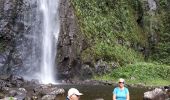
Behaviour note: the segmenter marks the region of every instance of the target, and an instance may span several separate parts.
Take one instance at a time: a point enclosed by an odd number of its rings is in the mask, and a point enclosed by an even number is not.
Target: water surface
[[[68,90],[68,89],[72,87],[77,88],[80,92],[84,94],[83,97],[82,95],[80,100],[95,100],[101,98],[103,98],[105,100],[112,100],[112,92],[115,87],[113,86],[96,85],[61,85],[58,87],[61,87],[65,89],[66,90],[66,94]],[[148,90],[145,88],[130,88],[128,87],[130,94],[130,100],[143,100],[143,93]],[[66,96],[67,94],[62,95],[64,96],[60,96],[56,99],[59,100],[65,100],[66,98]]]

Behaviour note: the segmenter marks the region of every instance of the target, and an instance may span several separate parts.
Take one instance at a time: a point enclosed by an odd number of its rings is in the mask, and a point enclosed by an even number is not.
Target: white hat
[[[68,97],[70,97],[70,96],[75,94],[76,95],[84,95],[77,90],[78,89],[72,88],[70,89],[69,89],[68,93]]]
[[[119,82],[125,82],[125,81],[122,77],[121,79],[120,77]]]

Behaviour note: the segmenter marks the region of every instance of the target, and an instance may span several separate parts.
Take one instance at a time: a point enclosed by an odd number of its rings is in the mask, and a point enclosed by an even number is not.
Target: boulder
[[[53,87],[48,85],[40,85],[42,86],[38,86],[33,89],[35,90],[33,90],[36,95],[55,95],[64,94],[65,92],[66,91],[62,88]]]
[[[101,59],[102,60],[97,61],[96,65],[95,66],[95,70],[98,75],[102,75],[108,73],[109,72],[111,68],[110,67],[106,62]]]
[[[154,90],[150,91],[144,93],[144,100],[164,100],[168,99],[168,97],[166,93],[163,89],[159,88],[155,88]]]
[[[84,79],[88,79],[92,78],[93,74],[93,70],[89,65],[85,65],[85,63],[82,67],[81,72],[81,77]]]
[[[43,100],[55,100],[56,96],[54,95],[46,95],[41,98]]]

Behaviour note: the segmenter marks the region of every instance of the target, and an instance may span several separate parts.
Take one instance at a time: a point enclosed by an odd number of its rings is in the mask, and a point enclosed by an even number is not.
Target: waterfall
[[[60,26],[59,16],[58,12],[59,0],[24,0],[24,17],[23,22],[25,26],[25,30],[23,39],[22,40],[22,45],[18,47],[18,49],[21,53],[22,63],[23,61],[23,67],[20,67],[20,69],[17,69],[15,73],[22,75],[25,79],[29,80],[36,79],[40,81],[41,83],[45,84],[52,83],[56,83],[55,81],[55,77],[56,73],[55,72],[56,68],[54,68],[55,66],[55,60],[57,47],[56,49]]]
[[[154,0],[148,0],[148,2],[150,10],[154,10],[154,12],[157,8],[156,1]]]
[[[39,2],[39,6],[40,10],[42,13],[42,41],[41,48],[42,52],[41,57],[41,62],[40,67],[41,65],[41,70],[40,74],[41,82],[45,84],[50,83],[55,83],[55,74],[54,69],[56,53],[56,44],[58,39],[59,29],[59,25],[58,10],[59,0],[40,0]]]

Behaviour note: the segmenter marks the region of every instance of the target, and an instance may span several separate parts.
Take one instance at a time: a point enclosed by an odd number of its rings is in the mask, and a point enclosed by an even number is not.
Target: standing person
[[[76,88],[70,88],[68,91],[68,95],[66,100],[79,100],[81,95],[83,95],[83,94],[79,92]]]
[[[120,78],[118,83],[118,87],[115,88],[113,92],[113,100],[130,100],[129,92],[128,88],[124,87],[125,82],[123,78]]]

